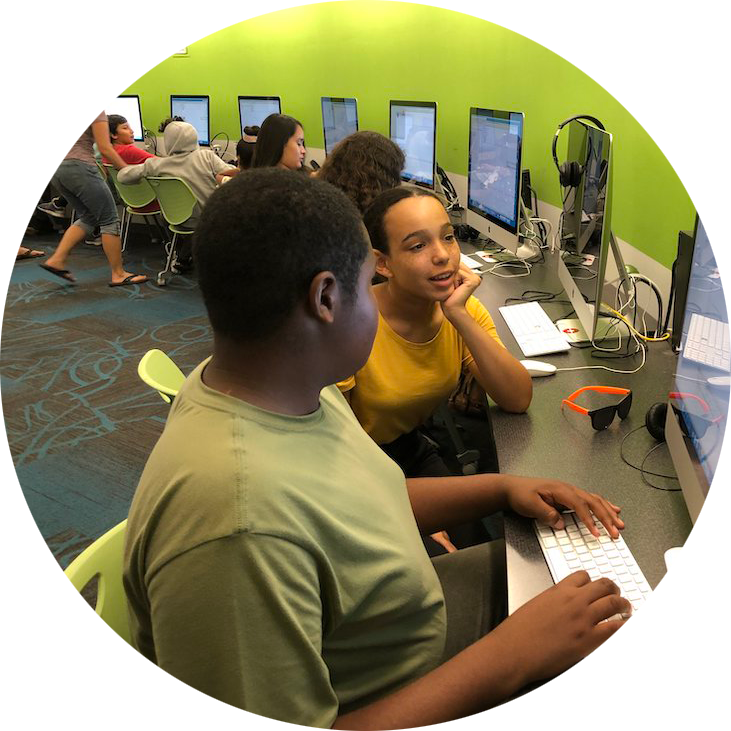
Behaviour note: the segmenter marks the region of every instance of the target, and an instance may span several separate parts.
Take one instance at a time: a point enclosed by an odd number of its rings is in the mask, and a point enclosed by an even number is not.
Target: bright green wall
[[[678,229],[692,229],[694,212],[690,198],[663,154],[627,110],[584,73],[544,47],[516,33],[474,17],[439,8],[403,3],[361,1],[311,5],[272,13],[226,28],[189,46],[187,56],[171,57],[140,78],[126,92],[140,95],[145,125],[154,129],[169,112],[169,94],[209,94],[211,98],[211,135],[224,130],[233,140],[239,137],[237,95],[281,95],[283,111],[302,120],[309,146],[324,148],[319,101],[321,96],[356,96],[359,104],[360,127],[388,134],[388,100],[394,97],[438,102],[438,161],[445,169],[466,175],[469,105],[525,112],[524,160],[540,199],[560,206],[558,181],[550,150],[557,123],[579,112],[597,116],[615,137],[613,229],[616,235],[669,268],[675,256]]]

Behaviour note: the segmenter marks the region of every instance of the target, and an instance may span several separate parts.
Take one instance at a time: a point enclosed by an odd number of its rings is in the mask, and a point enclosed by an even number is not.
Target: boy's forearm
[[[480,474],[467,476],[407,478],[406,482],[412,509],[421,532],[426,533],[442,530],[490,515],[507,507],[505,484],[508,476],[497,474]]]
[[[338,729],[394,729],[425,726],[461,718],[491,708],[512,696],[528,682],[522,668],[517,667],[509,647],[502,646],[503,640],[499,633],[490,633],[436,669],[402,689],[361,709],[338,717],[332,727]]]

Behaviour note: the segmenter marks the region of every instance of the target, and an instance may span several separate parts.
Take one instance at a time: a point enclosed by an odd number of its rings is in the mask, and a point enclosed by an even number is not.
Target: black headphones
[[[592,116],[583,114],[571,117],[560,123],[553,138],[552,147],[552,154],[554,162],[558,170],[560,182],[562,187],[577,187],[580,183],[583,170],[581,164],[575,161],[567,162],[559,164],[556,151],[558,138],[563,127],[572,121],[582,119],[590,121],[603,131],[606,129],[599,120]]]
[[[659,442],[665,442],[665,425],[668,405],[667,402],[659,402],[652,405],[646,413],[645,422],[646,427],[651,436]]]

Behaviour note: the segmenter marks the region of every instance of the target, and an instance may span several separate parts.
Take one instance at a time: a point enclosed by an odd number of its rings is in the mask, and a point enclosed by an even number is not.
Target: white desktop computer
[[[260,126],[266,117],[272,114],[277,114],[281,113],[281,99],[277,96],[238,96],[238,103],[240,126],[242,137],[244,128],[248,126]]]
[[[403,181],[423,187],[434,189],[436,161],[435,147],[436,143],[436,122],[437,114],[436,103],[432,102],[400,101],[390,100],[390,123],[389,130],[390,138],[403,150],[405,157],[405,165],[401,177]]]
[[[209,99],[207,95],[171,95],[170,99],[171,105],[171,116],[178,116],[182,118],[187,122],[195,127],[198,135],[198,141],[200,145],[207,146],[210,144]]]
[[[631,285],[618,244],[611,230],[611,214],[613,190],[612,135],[590,124],[576,120],[571,122],[569,145],[569,155],[578,166],[581,177],[567,194],[563,196],[566,201],[573,192],[573,209],[564,212],[561,234],[561,256],[557,258],[557,274],[577,317],[556,322],[559,330],[572,342],[596,342],[609,338],[620,338],[622,331],[616,319],[600,317],[600,310],[607,286],[606,273],[609,256],[613,256],[619,276],[619,286],[629,300]],[[586,280],[593,282],[592,293],[588,301],[584,297],[580,283]]]
[[[697,217],[694,234],[694,244],[683,320],[680,351],[667,404],[663,404],[665,413],[664,434],[691,520],[696,521],[714,478],[723,442],[729,406],[731,371],[729,367],[729,325],[722,283],[713,252],[701,221]],[[700,332],[694,332],[700,326]]]
[[[324,139],[326,156],[329,156],[336,144],[346,137],[358,131],[359,127],[358,123],[357,100],[353,98],[321,97],[321,103]]]

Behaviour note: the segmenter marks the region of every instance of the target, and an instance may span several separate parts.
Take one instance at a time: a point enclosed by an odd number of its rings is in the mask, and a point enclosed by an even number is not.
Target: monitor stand
[[[564,319],[556,322],[556,326],[571,343],[578,343],[599,342],[610,339],[622,339],[623,331],[615,318],[599,317],[596,321],[594,338],[589,337],[578,318]],[[619,276],[620,281],[618,287],[624,286],[625,296],[629,298],[632,284],[628,275],[621,252],[613,232],[610,232],[610,240],[611,250]],[[594,305],[587,305],[593,308]]]
[[[518,246],[515,255],[518,259],[524,260],[532,258],[538,253],[539,249],[534,242],[535,240],[526,241]],[[518,231],[521,231],[521,223],[530,224],[530,217],[521,196],[519,199],[519,218]]]

